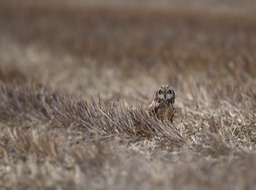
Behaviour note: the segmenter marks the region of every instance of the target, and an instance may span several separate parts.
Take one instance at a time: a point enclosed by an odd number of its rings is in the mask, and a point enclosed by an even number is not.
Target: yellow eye
[[[159,94],[163,94],[163,91],[161,90],[159,90]]]
[[[167,94],[171,94],[171,90],[169,90],[168,89]]]

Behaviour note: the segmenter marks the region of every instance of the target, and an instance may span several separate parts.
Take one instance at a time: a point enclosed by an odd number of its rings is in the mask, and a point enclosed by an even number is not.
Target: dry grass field
[[[81,0],[73,1],[17,1],[0,1],[0,189],[48,190],[117,189],[149,189],[183,190],[212,189],[225,190],[256,189],[256,5],[253,0],[215,1],[166,1],[162,0],[157,3],[153,1],[105,1],[89,2]],[[163,122],[149,116],[143,111],[152,99],[155,91],[162,84],[171,84],[176,92],[175,106],[177,111],[173,123]]]

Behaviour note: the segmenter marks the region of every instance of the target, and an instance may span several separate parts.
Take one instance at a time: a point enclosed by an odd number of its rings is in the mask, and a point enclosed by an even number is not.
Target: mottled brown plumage
[[[163,121],[164,120],[168,120],[172,122],[175,112],[174,104],[175,100],[175,93],[173,89],[167,85],[162,85],[156,92],[155,96],[153,100],[146,110],[146,111],[150,116],[154,116]]]

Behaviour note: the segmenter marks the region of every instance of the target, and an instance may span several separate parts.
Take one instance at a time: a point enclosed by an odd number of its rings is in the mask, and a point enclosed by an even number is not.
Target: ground
[[[219,1],[158,1],[92,1],[32,1],[26,0],[22,2],[12,0],[0,2],[0,189],[178,189],[256,189],[256,183],[256,50],[256,5],[253,0]],[[159,121],[146,115],[144,110],[153,98],[155,90],[162,84],[170,84],[176,92],[175,107],[177,111],[173,123]]]

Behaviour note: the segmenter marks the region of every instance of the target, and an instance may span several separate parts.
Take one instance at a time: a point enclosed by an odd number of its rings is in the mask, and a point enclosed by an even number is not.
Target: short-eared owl
[[[151,116],[156,116],[158,119],[163,120],[168,120],[172,122],[175,112],[174,106],[175,98],[175,93],[173,89],[167,85],[161,85],[161,86],[156,92],[155,96],[153,100],[146,110],[147,113]]]

